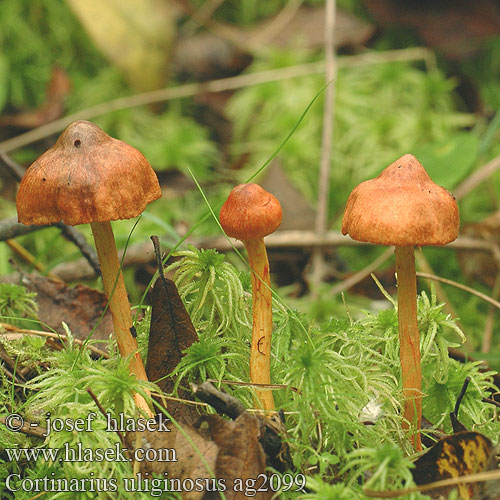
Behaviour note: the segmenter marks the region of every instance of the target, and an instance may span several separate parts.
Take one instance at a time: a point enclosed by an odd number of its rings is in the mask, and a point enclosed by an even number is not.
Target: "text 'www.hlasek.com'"
[[[231,491],[240,492],[249,497],[254,497],[260,493],[298,491],[302,491],[307,483],[303,474],[260,474],[254,478],[235,478],[229,481],[225,478],[216,478],[211,471],[207,471],[207,477],[171,477],[165,472],[162,477],[152,477],[147,473],[137,472],[131,476],[119,479],[112,477],[97,477],[91,472],[88,477],[78,478],[57,477],[54,471],[42,477],[32,478],[18,472],[9,474],[6,478],[5,484],[8,491],[45,492],[142,492],[156,498],[167,492],[177,493],[190,492],[220,492]],[[155,462],[159,463],[178,462],[179,458],[175,448],[154,448],[143,439],[141,447],[130,449],[117,440],[111,447],[84,447],[81,442],[65,442],[62,447],[8,448],[4,450],[8,461],[18,463],[34,463],[40,461],[51,463],[77,462],[81,463],[116,462],[127,462],[135,464],[143,462]],[[170,432],[170,421],[161,414],[155,419],[130,419],[121,414],[116,417],[106,414],[106,432],[113,433]],[[39,437],[47,438],[51,433],[68,432],[94,432],[93,425],[97,414],[91,411],[86,417],[73,419],[51,418],[50,412],[46,414],[45,428]],[[13,413],[2,419],[6,428],[13,432],[26,432],[27,429],[42,428],[37,423],[25,423],[21,415]]]

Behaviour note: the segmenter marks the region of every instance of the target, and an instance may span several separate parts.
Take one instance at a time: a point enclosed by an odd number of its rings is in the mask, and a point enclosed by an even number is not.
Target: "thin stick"
[[[197,10],[192,12],[190,18],[185,22],[180,31],[181,31],[184,37],[190,36],[196,31],[198,27],[206,25],[210,20],[213,14],[224,1],[225,0],[208,0]]]
[[[4,329],[7,331],[12,332],[16,334],[20,334],[33,335],[54,339],[66,341],[69,338],[63,334],[26,329],[19,328],[13,325],[6,323],[0,323],[0,328]],[[94,346],[78,339],[74,338],[73,341],[77,344],[82,346],[83,345],[97,355],[106,359],[110,357],[105,351],[101,350]],[[0,333],[0,335],[6,335],[4,334]]]
[[[51,272],[46,270],[45,266],[39,261],[27,250],[14,239],[7,239],[6,242],[10,249],[28,263],[33,266],[39,271],[43,274],[45,274],[50,278],[59,282],[62,282],[61,278]]]
[[[344,280],[331,289],[330,294],[335,295],[341,292],[349,289],[367,277],[371,274],[384,263],[393,255],[393,247],[389,247],[380,255],[372,262],[365,267],[348,278]]]
[[[0,157],[7,166],[17,180],[21,180],[24,174],[24,170],[18,163],[13,160],[5,153],[1,152]]]
[[[493,339],[494,318],[495,312],[494,308],[490,306],[488,312],[487,317],[485,323],[485,328],[482,342],[481,351],[484,352],[489,352],[491,347],[492,337]],[[496,300],[500,297],[500,272],[497,273],[495,280],[492,291],[492,298]]]
[[[9,152],[20,148],[58,132],[62,130],[72,122],[76,120],[89,119],[114,111],[176,99],[195,96],[203,92],[218,92],[236,89],[254,85],[321,73],[324,69],[324,62],[318,62],[261,72],[220,79],[202,83],[193,83],[120,98],[93,106],[59,119],[0,143],[0,154]],[[427,48],[416,48],[388,51],[381,53],[370,53],[353,56],[345,56],[338,60],[338,67],[352,67],[398,61],[427,60],[433,56]]]
[[[458,316],[455,310],[444,289],[438,281],[435,284],[436,295],[440,302],[444,303],[444,311],[452,317],[457,318]],[[418,251],[415,256],[417,265],[423,272],[434,275],[434,271],[422,252]],[[457,319],[456,323],[459,328],[463,330],[461,323]]]
[[[331,163],[331,154],[333,135],[335,85],[336,75],[334,42],[336,9],[336,0],[326,0],[325,31],[325,79],[328,85],[325,90],[325,99],[324,104],[321,158],[318,182],[318,198],[316,210],[315,229],[316,233],[320,237],[326,233]],[[311,278],[312,284],[316,285],[320,283],[324,274],[324,262],[322,248],[318,248],[313,251],[312,260],[312,264],[313,272]]]
[[[416,272],[416,276],[426,278],[441,282],[455,287],[468,292],[481,298],[487,302],[500,309],[500,302],[485,294],[467,286],[454,281],[437,276],[428,273]]]
[[[497,469],[478,473],[460,476],[453,478],[445,479],[426,484],[419,486],[406,489],[390,491],[383,491],[363,490],[363,493],[367,496],[377,498],[394,498],[417,492],[423,492],[445,487],[454,486],[465,483],[466,484],[482,482],[498,479],[500,479],[500,470]]]
[[[44,439],[47,432],[46,428],[41,427],[36,424],[30,424],[29,422],[23,421],[22,427],[15,432],[21,432],[24,434],[29,435],[43,439]],[[6,423],[6,417],[0,417],[0,421],[4,426]]]
[[[89,386],[86,390],[90,396],[103,416],[106,418],[109,416],[95,394]],[[116,428],[115,432],[118,436],[123,447],[127,452],[129,456],[130,461],[132,461],[132,456],[130,451],[127,446],[124,435]]]
[[[256,34],[250,38],[249,44],[254,50],[267,44],[277,36],[295,16],[303,3],[303,0],[290,0],[277,15],[272,20],[272,21],[263,27],[257,30]]]
[[[338,231],[329,231],[321,238],[312,231],[291,230],[293,231],[278,231],[266,237],[266,247],[271,248],[293,247],[306,248],[312,248],[324,246],[332,247],[341,246],[348,246],[371,245],[370,243],[358,242],[348,237],[344,236]],[[65,282],[92,278],[95,274],[84,258],[74,261],[60,264],[51,270]],[[129,246],[123,262],[124,267],[152,262],[151,245],[147,243],[140,243]],[[448,249],[479,250],[492,253],[494,248],[493,243],[479,238],[473,238],[461,235],[458,239],[448,245],[435,248]],[[190,238],[185,241],[199,248],[213,248],[219,251],[230,251],[235,247],[239,249],[243,247],[242,243],[237,240],[230,242],[223,237],[209,238]],[[0,242],[2,233],[1,228],[2,224],[0,221]],[[119,254],[120,260],[123,253],[121,250]]]
[[[497,156],[486,164],[477,170],[476,170],[459,185],[454,191],[455,197],[459,200],[466,196],[470,192],[474,189],[481,183],[488,178],[495,172],[500,169],[500,156]]]
[[[97,275],[101,274],[96,254],[93,248],[88,244],[83,235],[75,228],[61,223],[55,224],[61,231],[64,237],[78,247],[82,254],[93,268]],[[22,178],[24,176],[25,170],[22,166],[13,160],[5,153],[0,153],[0,156],[11,170],[19,182]],[[7,244],[16,251],[19,249],[13,241],[9,242],[10,237],[7,242]],[[54,279],[60,279],[53,274],[47,273],[48,276]],[[34,263],[35,267],[42,272],[45,272],[39,268],[37,263]],[[20,254],[25,258],[28,256]],[[27,226],[31,228],[32,226]]]

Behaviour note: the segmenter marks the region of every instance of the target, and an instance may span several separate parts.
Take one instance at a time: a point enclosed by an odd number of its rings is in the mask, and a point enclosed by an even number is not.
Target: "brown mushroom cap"
[[[456,239],[459,231],[459,216],[457,204],[454,197],[445,189],[435,184],[417,159],[412,154],[406,154],[383,170],[378,177],[361,183],[350,194],[345,211],[342,224],[342,233],[350,235],[353,239],[377,244],[398,246],[443,245]]]
[[[228,236],[236,238],[240,240],[248,240],[262,238],[275,231],[280,224],[282,219],[282,210],[279,201],[271,194],[258,185],[251,183],[238,185],[234,187],[220,211],[220,224]]]
[[[49,224],[61,221],[69,225],[133,218],[141,213],[147,204],[162,196],[156,175],[148,162],[140,152],[131,146],[108,135],[96,125],[87,121],[75,121],[64,130],[54,145],[37,159],[27,170],[20,184],[16,201],[19,222],[26,224]]]

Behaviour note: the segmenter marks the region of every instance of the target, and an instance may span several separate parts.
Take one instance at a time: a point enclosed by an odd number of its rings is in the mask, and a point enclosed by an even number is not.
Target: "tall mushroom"
[[[253,301],[253,322],[250,361],[250,377],[252,382],[256,384],[270,384],[271,339],[272,335],[272,295],[270,287],[269,264],[264,241],[264,237],[275,231],[282,221],[282,210],[279,201],[272,195],[256,184],[250,183],[235,186],[220,211],[220,223],[226,234],[242,241],[247,251],[249,261],[252,271],[251,277]],[[274,401],[272,392],[268,390],[256,390],[257,398],[264,410],[274,410]]]
[[[90,223],[100,264],[104,287],[112,314],[115,337],[121,356],[131,356],[130,369],[140,380],[147,380],[143,363],[138,351],[137,342],[131,332],[132,320],[130,306],[121,271],[110,221],[136,217],[145,209],[146,205],[161,196],[161,191],[154,171],[141,153],[130,145],[109,136],[96,125],[87,121],[76,121],[69,125],[62,133],[55,144],[35,161],[27,170],[20,184],[16,201],[19,223],[41,225],[62,222],[71,225]],[[142,397],[136,394],[135,398],[138,405],[147,412],[151,412]]]
[[[398,287],[398,314],[400,349],[400,357],[404,400],[403,425],[406,430],[412,425],[415,430],[411,437],[412,442],[417,450],[421,450],[420,433],[422,406],[420,351],[420,342],[417,322],[416,281],[414,254],[414,246],[433,245],[444,245],[456,239],[459,231],[459,214],[455,198],[445,189],[435,184],[417,159],[412,154],[406,154],[384,169],[378,177],[361,183],[353,190],[348,199],[342,224],[342,233],[350,235],[353,239],[383,245],[395,245],[396,267]]]

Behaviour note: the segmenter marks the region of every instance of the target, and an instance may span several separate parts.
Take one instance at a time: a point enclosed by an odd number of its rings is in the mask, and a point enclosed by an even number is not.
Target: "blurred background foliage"
[[[324,59],[323,43],[312,36],[324,30],[312,13],[323,8],[324,1],[180,0],[162,1],[162,9],[138,8],[142,1],[109,2],[114,16],[104,19],[104,34],[87,31],[84,15],[67,2],[56,0],[5,0],[0,3],[0,141],[62,116],[141,91],[141,69],[158,77],[147,89],[161,88],[318,62]],[[426,13],[455,19],[448,10],[450,2],[423,3],[419,8],[411,1],[403,2],[403,9],[418,14],[412,26],[393,13],[391,0],[380,2],[378,11],[371,0],[338,0],[337,30],[350,34],[336,45],[339,58],[416,47],[428,47],[423,58],[339,66],[335,90],[334,128],[328,213],[329,228],[338,231],[346,199],[355,184],[378,174],[381,169],[406,152],[416,154],[434,180],[452,191],[482,165],[500,154],[500,36],[485,27],[485,37],[473,40],[473,50],[462,49],[475,34],[466,30],[452,48],[422,28]],[[249,178],[279,146],[325,83],[321,71],[220,93],[196,93],[191,97],[100,114],[91,119],[111,134],[141,149],[158,174],[164,194],[163,199],[150,206],[130,237],[134,220],[115,223],[118,246],[145,242],[152,233],[162,234],[166,247],[172,247],[208,210],[191,176],[196,177],[215,212],[233,185]],[[370,247],[340,247],[328,253],[330,272],[316,295],[308,294],[307,267],[309,249],[292,248],[294,266],[279,265],[290,256],[278,250],[270,252],[276,262],[275,279],[285,300],[319,320],[346,313],[341,296],[330,292],[338,281],[369,264],[383,250]],[[274,161],[298,197],[283,205],[300,203],[313,212],[317,199],[323,108],[322,93]],[[492,296],[499,261],[446,249],[424,249],[424,254],[435,273],[467,284]],[[495,173],[460,200],[461,220],[468,234],[498,239],[498,226],[484,223],[499,213],[500,176]],[[483,301],[460,290],[445,288],[468,339],[470,352],[480,351],[486,326],[497,333],[500,320]],[[18,239],[49,270],[80,257],[76,247],[61,239],[59,231],[51,228]],[[382,296],[366,281],[350,292],[346,300],[353,310],[377,308]],[[15,181],[2,164],[0,171],[1,216],[15,216]],[[133,300],[138,302],[153,268],[144,264],[127,270],[126,277]],[[11,157],[25,167],[54,142],[55,135],[12,152]],[[278,30],[283,15],[306,16],[301,28],[279,42],[268,36],[270,27]],[[101,49],[108,36],[109,46],[126,46],[122,32],[141,39],[143,54],[123,50],[122,54]],[[495,333],[487,355],[492,367],[500,368],[500,337]],[[3,276],[15,270],[8,262],[12,252],[2,243],[0,247],[0,271]],[[490,4],[486,0],[462,11],[462,22],[471,27],[479,9]],[[195,236],[218,236],[218,226],[210,219],[196,230]],[[58,93],[47,88],[57,67],[67,82]],[[379,271],[386,284],[393,283],[393,263],[390,259]],[[297,218],[298,229],[312,227],[311,218]],[[256,180],[266,183],[268,168]],[[478,259],[475,268],[463,263]],[[152,58],[157,53],[166,53],[164,58]],[[135,65],[127,65],[127,53]],[[160,29],[143,29],[154,24]]]

